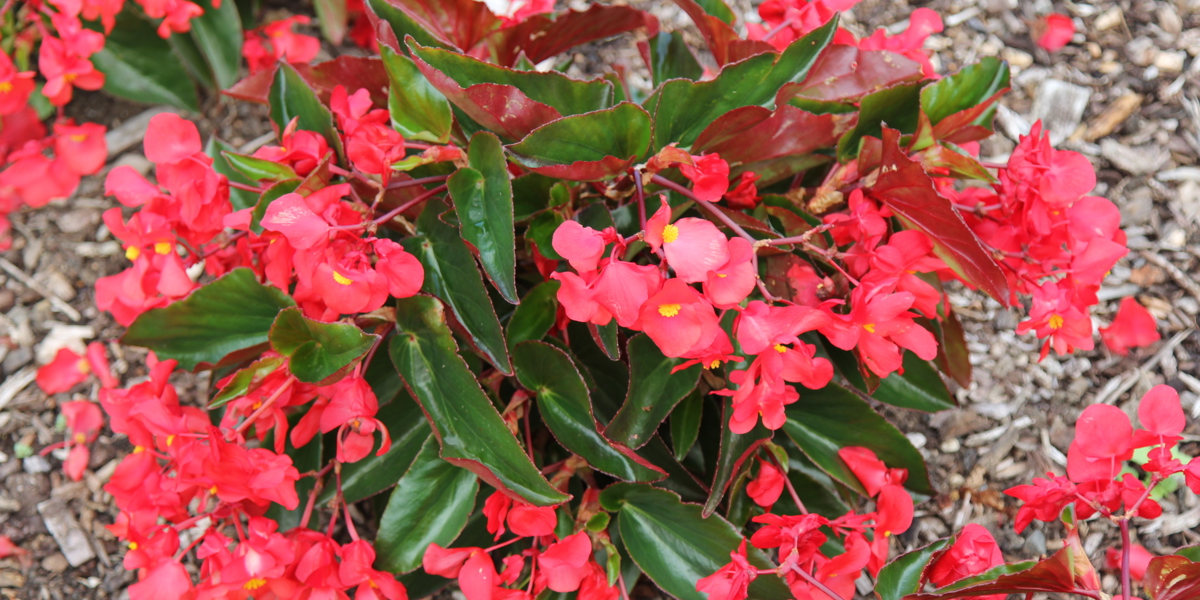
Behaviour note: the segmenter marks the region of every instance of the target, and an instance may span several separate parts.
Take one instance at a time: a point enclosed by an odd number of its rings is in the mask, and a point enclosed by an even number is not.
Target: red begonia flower
[[[717,201],[728,191],[730,170],[729,164],[717,154],[710,154],[698,157],[693,156],[693,164],[679,163],[680,172],[693,183],[693,193],[698,199],[713,202]]]
[[[538,557],[538,575],[549,589],[558,592],[570,592],[578,590],[582,581],[589,573],[587,566],[592,554],[592,543],[586,531],[581,531],[548,546]]]
[[[86,380],[91,372],[91,367],[86,359],[68,348],[64,347],[59,349],[52,361],[38,369],[36,379],[38,385],[46,394],[54,394],[67,391]]]
[[[151,568],[148,572],[138,583],[131,585],[128,589],[130,600],[158,600],[162,598],[169,598],[181,600],[191,600],[196,593],[190,576],[182,564],[174,560],[168,559]]]
[[[746,487],[746,493],[755,503],[769,511],[771,506],[778,500],[782,493],[785,485],[784,478],[787,476],[770,462],[759,460],[759,474]]]
[[[757,277],[752,260],[754,253],[753,245],[739,237],[728,240],[728,250],[729,258],[725,264],[708,272],[704,287],[705,295],[716,308],[724,310],[735,307],[753,291],[756,285]]]
[[[552,239],[553,250],[568,261],[572,268],[581,273],[595,271],[608,243],[614,241],[615,233],[610,230],[600,231],[584,226],[573,220],[563,222],[556,230]]]
[[[731,562],[722,567],[713,574],[699,580],[696,585],[696,589],[701,592],[706,593],[709,600],[744,600],[748,595],[748,588],[750,584],[758,575],[758,569],[749,563],[747,556],[746,541],[743,539],[737,551],[731,553]]]
[[[1161,336],[1157,330],[1157,322],[1152,314],[1133,297],[1126,297],[1121,302],[1116,316],[1109,327],[1100,329],[1100,336],[1107,347],[1113,352],[1121,356],[1126,356],[1131,348],[1144,347],[1160,340]]]
[[[666,280],[661,291],[651,297],[642,305],[639,320],[643,329],[665,355],[671,357],[697,358],[693,354],[707,349],[722,331],[718,318],[712,307],[700,293],[677,278]]]
[[[36,87],[33,79],[36,74],[32,71],[18,71],[10,57],[0,50],[0,115],[10,115],[16,113],[26,106],[27,99]]]
[[[778,548],[779,556],[786,557],[796,553],[796,561],[800,564],[805,564],[812,560],[828,538],[819,528],[829,524],[828,518],[812,513],[801,515],[782,515],[766,514],[754,517],[751,521],[765,525],[752,535],[749,542],[758,549]]]
[[[940,588],[968,577],[974,576],[1004,563],[1004,559],[998,545],[992,535],[986,528],[974,523],[969,523],[958,534],[955,543],[929,568],[928,577],[935,587]]]
[[[656,213],[646,223],[645,241],[656,251],[662,250],[669,265],[680,279],[688,283],[699,283],[707,280],[709,271],[719,269],[729,261],[728,238],[711,222],[703,219],[688,217],[671,224],[671,208],[664,202]]]
[[[323,218],[311,210],[301,195],[296,193],[289,193],[278,198],[268,205],[261,221],[262,227],[267,230],[276,231],[284,235],[292,247],[301,250],[308,249],[328,239],[331,225]]]
[[[1014,530],[1019,534],[1034,520],[1049,522],[1056,520],[1067,505],[1074,503],[1076,486],[1067,478],[1048,473],[1046,478],[1035,478],[1031,485],[1021,485],[1005,490],[1005,494],[1015,497],[1023,501],[1023,505],[1019,509],[1014,522]]]
[[[481,548],[444,548],[436,543],[431,543],[424,552],[422,560],[422,567],[429,574],[452,579],[457,578],[464,563],[472,554],[482,552]]]
[[[749,170],[740,174],[735,181],[734,188],[725,193],[724,199],[730,208],[741,210],[752,210],[761,202],[755,183],[761,176]]]
[[[342,584],[348,587],[357,586],[355,600],[374,600],[378,599],[397,600],[407,600],[406,588],[390,574],[375,570],[373,566],[376,554],[371,544],[364,540],[357,540],[343,546],[341,552],[341,560],[338,573]]]
[[[1069,447],[1067,473],[1072,481],[1081,482],[1112,479],[1120,470],[1124,462],[1133,456],[1133,429],[1127,415],[1117,407],[1103,404],[1093,404],[1085,409],[1076,422],[1076,438]]]
[[[82,175],[94,174],[103,167],[107,159],[107,147],[105,139],[105,127],[95,123],[85,123],[81,125],[74,125],[72,120],[55,124],[55,155],[73,172]]]

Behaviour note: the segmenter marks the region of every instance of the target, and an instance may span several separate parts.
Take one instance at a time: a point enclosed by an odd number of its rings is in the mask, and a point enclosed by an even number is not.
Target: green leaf
[[[619,511],[617,522],[622,544],[639,567],[665,592],[681,600],[705,600],[706,595],[695,589],[698,580],[714,573],[730,561],[730,553],[736,550],[743,538],[739,530],[719,515],[702,518],[700,506],[682,503],[675,494],[645,485],[622,483],[610,486],[601,493],[601,504],[609,512]],[[780,578],[770,576],[757,578],[750,586],[750,597],[759,600],[784,600],[792,597]],[[772,562],[761,550],[748,546],[749,562],[760,568],[771,568]]]
[[[322,34],[332,45],[339,46],[343,41],[348,24],[348,14],[345,0],[314,0],[313,4]],[[381,49],[387,46],[381,45]]]
[[[1193,546],[1184,547],[1177,549],[1174,553],[1175,555],[1182,556],[1194,562],[1200,562],[1200,545],[1195,545]]]
[[[939,373],[930,362],[923,360],[911,352],[905,351],[902,372],[895,372],[880,380],[880,385],[872,395],[874,399],[895,406],[928,412],[935,412],[954,408],[956,405]]]
[[[538,506],[557,505],[568,498],[550,485],[533,464],[481,388],[461,356],[446,321],[443,306],[437,299],[425,295],[397,300],[397,333],[389,344],[390,356],[407,385],[424,409],[442,445],[441,457],[471,470],[487,483],[515,494]]]
[[[123,344],[145,347],[155,352],[160,360],[175,359],[183,369],[193,370],[199,366],[209,367],[219,364],[226,356],[247,354],[268,341],[268,333],[279,311],[295,304],[291,298],[273,286],[259,284],[251,269],[239,268],[192,292],[189,296],[166,307],[153,309],[140,315],[121,338]]]
[[[900,600],[909,595],[919,592],[921,588],[921,576],[935,554],[950,545],[952,539],[942,539],[920,549],[903,554],[888,564],[878,573],[875,590],[880,600]]]
[[[936,81],[922,89],[920,95],[920,106],[934,126],[950,115],[975,107],[1002,90],[1008,87],[1010,74],[1006,63],[994,57],[985,57],[978,63],[966,67],[954,74]]]
[[[639,455],[667,473],[667,478],[655,483],[655,486],[678,494],[685,502],[704,502],[708,495],[708,489],[687,468],[674,458],[660,435],[655,435],[650,442],[638,450]]]
[[[593,339],[610,361],[618,361],[621,355],[618,339],[618,327],[614,319],[606,325],[601,326],[589,323],[588,328]]]
[[[276,371],[287,360],[283,356],[274,356],[256,361],[244,368],[239,370],[209,403],[207,407],[210,410],[216,409],[234,399],[245,395],[260,385],[265,377]]]
[[[704,129],[722,115],[737,108],[756,105],[771,106],[777,92],[784,84],[802,81],[822,50],[828,45],[839,21],[835,17],[830,22],[791,44],[782,54],[764,53],[725,66],[712,81],[701,82],[679,79],[665,82],[658,93],[651,97],[646,104],[654,115],[654,152],[673,142],[678,142],[681,147],[690,147]]]
[[[746,465],[745,461],[752,456],[763,443],[772,437],[773,432],[758,422],[752,430],[744,434],[733,433],[727,424],[732,414],[732,400],[721,399],[722,408],[720,448],[715,467],[709,495],[704,505],[702,514],[706,517],[714,512],[720,503],[730,485]]]
[[[410,58],[395,52],[385,45],[381,45],[380,50],[389,81],[389,110],[393,127],[407,139],[411,139],[443,144],[448,143],[453,123],[453,114],[448,100],[423,75]]]
[[[227,152],[235,152],[235,148],[214,135],[210,137],[204,151],[213,161],[212,167],[216,172],[226,176],[231,182],[254,186],[257,183],[236,170],[227,160],[222,160],[222,153]],[[255,206],[259,199],[259,195],[251,191],[230,187],[230,200],[234,210],[241,210]]]
[[[558,305],[556,295],[560,285],[558,281],[552,280],[540,283],[527,293],[515,310],[507,325],[507,343],[510,350],[521,342],[541,340],[550,330],[555,323]]]
[[[695,390],[680,401],[670,415],[670,431],[674,455],[677,460],[682,460],[690,451],[698,438],[703,410],[703,398],[698,390]]]
[[[715,17],[728,24],[733,25],[735,21],[735,15],[728,5],[722,0],[694,0],[708,14]]]
[[[927,496],[933,493],[926,467],[920,454],[902,434],[855,394],[837,384],[831,383],[819,390],[804,390],[798,401],[788,406],[786,410],[788,419],[783,430],[810,459],[835,479],[858,491],[863,491],[862,485],[837,454],[840,448],[851,446],[870,448],[888,467],[909,469],[909,476],[905,485],[910,491]]]
[[[661,32],[648,42],[653,86],[657,86],[666,81],[673,79],[683,79],[698,80],[703,74],[703,68],[699,63],[684,40],[682,32]]]
[[[469,167],[458,169],[447,181],[447,187],[455,207],[462,238],[472,245],[489,279],[505,300],[512,304],[519,304],[515,276],[516,270],[513,194],[503,147],[496,136],[488,132],[479,132],[472,137],[468,150]]]
[[[668,416],[680,400],[695,388],[702,369],[698,364],[672,374],[674,368],[683,363],[685,359],[665,357],[648,335],[640,334],[630,339],[627,346],[631,372],[629,390],[625,403],[606,428],[605,435],[614,441],[636,449],[648,442],[658,427]]]
[[[198,5],[204,10],[203,14],[192,19],[190,35],[206,62],[219,89],[225,89],[236,83],[239,79],[242,56],[243,32],[242,25],[235,2],[222,2],[220,8],[214,8],[211,0],[198,0]]]
[[[419,406],[407,393],[402,393],[399,397],[380,408],[376,416],[385,425],[391,438],[391,447],[381,456],[375,456],[379,442],[369,455],[360,461],[343,465],[341,478],[343,495],[346,503],[354,503],[372,496],[394,485],[409,468],[432,431]],[[336,494],[336,486],[329,486],[318,496],[318,503],[325,503]]]
[[[356,364],[380,336],[366,333],[353,324],[341,323],[326,323],[306,318],[299,308],[288,308],[279,313],[269,333],[269,341],[276,352],[290,358],[289,369],[296,378],[305,383],[328,384],[330,379],[340,375]]]
[[[296,70],[296,68],[282,61],[278,66],[268,95],[270,107],[270,116],[279,131],[283,131],[293,119],[298,119],[298,129],[315,132],[324,136],[332,148],[336,148],[341,153],[341,144],[340,137],[334,127],[332,113],[320,100],[314,90]]]
[[[105,74],[104,92],[141,103],[170,105],[199,113],[199,104],[195,86],[187,74],[186,68],[167,41],[158,36],[154,26],[134,13],[129,7],[118,15],[116,26],[107,37],[103,48],[90,57],[97,70]]]
[[[297,173],[288,165],[266,160],[249,155],[226,151],[221,152],[226,162],[245,177],[253,181],[269,180],[275,182],[288,179],[298,178]]]
[[[539,253],[543,256],[552,260],[565,260],[554,250],[552,242],[554,232],[565,220],[563,216],[554,210],[545,210],[533,217],[525,233],[526,241],[535,244]],[[541,176],[535,173],[534,175]]]
[[[423,45],[431,45],[445,47],[451,47],[449,43],[442,40],[416,22],[400,8],[400,3],[387,0],[366,0],[372,11],[389,24],[397,39],[403,41],[406,36],[412,36]]]
[[[561,445],[589,462],[593,468],[628,481],[655,481],[663,478],[664,473],[625,447],[613,444],[599,432],[593,414],[587,386],[571,359],[562,351],[545,343],[530,341],[514,347],[513,360],[517,377],[523,387],[536,394],[538,408],[542,418]]]
[[[512,370],[502,330],[486,288],[470,251],[464,243],[456,227],[444,223],[439,216],[449,208],[437,199],[430,199],[417,222],[417,230],[424,236],[410,237],[403,240],[404,247],[421,261],[425,271],[424,289],[438,297],[450,307],[456,319],[468,332],[473,343],[493,365],[506,374],[511,374]]]
[[[397,573],[407,573],[420,567],[426,549],[432,542],[446,547],[456,539],[466,525],[473,510],[478,489],[478,480],[474,474],[438,457],[438,444],[434,436],[428,436],[412,465],[396,485],[381,519],[375,545],[377,556],[375,565],[377,569]]]
[[[509,149],[521,164],[543,175],[576,181],[587,181],[604,179],[622,172],[645,153],[651,140],[651,116],[637,104],[623,102],[612,108],[563,118],[549,123],[537,129]]]
[[[861,140],[866,136],[881,137],[884,124],[905,133],[912,133],[916,128],[920,105],[920,83],[912,83],[893,86],[864,96],[861,101],[859,119],[854,129],[843,135],[837,146],[837,154],[839,161],[845,162],[855,158],[858,153]]]

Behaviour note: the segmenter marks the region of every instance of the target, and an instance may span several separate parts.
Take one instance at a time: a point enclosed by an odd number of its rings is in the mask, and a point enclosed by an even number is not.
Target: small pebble
[[[45,570],[52,573],[61,573],[67,569],[69,565],[67,559],[60,553],[54,553],[42,560],[41,566]]]
[[[927,442],[927,439],[925,435],[918,432],[911,432],[906,434],[905,433],[907,439],[912,443],[914,447],[920,449],[924,448]]]
[[[961,448],[961,442],[956,438],[950,438],[942,443],[940,446],[940,450],[942,453],[949,454],[957,453]]]
[[[48,460],[44,457],[35,454],[24,458],[23,463],[24,470],[28,473],[32,474],[43,473],[48,473],[52,468]]]

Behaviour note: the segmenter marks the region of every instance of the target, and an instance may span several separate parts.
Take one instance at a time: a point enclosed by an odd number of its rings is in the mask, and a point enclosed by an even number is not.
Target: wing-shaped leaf
[[[217,137],[212,135],[206,145],[205,152],[213,161],[212,167],[217,172],[225,176],[232,182],[253,186],[256,182],[248,178],[238,171],[221,155],[226,152],[234,152],[235,148]],[[230,200],[234,210],[240,210],[254,206],[259,201],[259,194],[246,190],[230,187]]]
[[[500,19],[493,14],[486,4],[472,0],[371,0],[370,4],[377,14],[391,25],[396,37],[401,40],[407,35],[411,35],[424,45],[434,44],[439,46],[469,50],[485,37],[500,27]]]
[[[557,314],[558,303],[556,295],[560,285],[558,281],[550,280],[539,284],[526,294],[514,311],[507,324],[507,342],[510,350],[521,342],[541,340],[553,327]]]
[[[730,561],[730,555],[743,540],[741,532],[718,514],[704,519],[700,506],[684,503],[673,493],[646,485],[622,483],[610,486],[601,493],[601,504],[607,511],[619,513],[617,521],[621,542],[633,560],[664,591],[680,600],[705,600],[706,595],[695,589],[698,580],[715,572]],[[792,597],[780,578],[770,576],[757,578],[750,586],[750,597],[763,600],[784,600]],[[772,563],[763,552],[750,546],[748,555],[751,563],[761,568],[770,568]]]
[[[407,385],[426,413],[442,446],[441,458],[471,470],[487,483],[513,496],[539,506],[557,505],[569,498],[552,487],[538,471],[481,388],[461,356],[446,321],[442,305],[437,299],[425,295],[397,300],[397,333],[391,340],[389,347],[391,358]]]
[[[118,15],[117,24],[107,37],[103,48],[90,57],[97,70],[105,73],[104,92],[141,103],[167,104],[199,113],[199,104],[195,85],[187,74],[187,70],[167,41],[158,36],[154,26],[128,8]]]
[[[757,54],[774,52],[774,47],[765,41],[747,40],[742,38],[732,26],[734,14],[722,0],[674,0],[676,4],[686,12],[696,25],[719,66],[723,66]]]
[[[521,53],[525,53],[526,58],[535,64],[556,56],[574,47],[650,25],[657,26],[656,20],[649,14],[629,6],[591,4],[586,11],[572,10],[553,17],[547,14],[532,15],[514,26],[502,29],[489,40],[496,62],[503,65],[513,66]]]
[[[267,160],[244,154],[224,150],[221,154],[224,160],[246,178],[256,182],[265,180],[275,182],[290,179],[298,178],[297,173],[288,165]]]
[[[880,380],[880,385],[872,395],[876,400],[896,406],[927,412],[934,412],[953,408],[957,406],[937,370],[930,362],[921,359],[911,352],[904,352],[902,373],[896,372]]]
[[[1161,556],[1153,558],[1147,568],[1144,583],[1145,592],[1154,600],[1200,600],[1200,564],[1181,556]]]
[[[197,0],[204,13],[190,20],[191,29],[190,35],[203,56],[213,76],[214,81],[220,89],[228,88],[238,81],[242,57],[243,29],[236,2],[221,3],[220,8],[214,8],[211,0]]]
[[[759,105],[766,106],[771,104],[780,88],[786,84],[803,80],[823,48],[831,41],[837,22],[835,17],[830,22],[791,44],[782,54],[765,53],[725,66],[712,81],[700,82],[680,79],[667,81],[653,98],[647,101],[647,107],[654,115],[654,151],[676,141],[683,147],[690,147],[704,130],[719,117],[736,108]]]
[[[587,386],[573,363],[566,353],[545,343],[529,341],[516,346],[513,355],[515,370],[521,385],[536,394],[539,413],[561,445],[586,460],[596,469],[628,481],[657,481],[666,474],[627,448],[610,442],[599,431],[593,414]]]
[[[922,548],[903,554],[883,567],[878,574],[875,587],[875,591],[880,600],[901,600],[907,596],[920,591],[924,572],[936,554],[951,545],[952,539],[942,539]]]
[[[457,228],[442,221],[439,216],[449,208],[438,200],[430,200],[417,222],[418,231],[424,236],[406,238],[403,242],[405,248],[420,260],[425,270],[425,289],[439,298],[451,308],[456,319],[470,334],[472,342],[494,366],[507,374],[512,373],[502,329],[473,256],[462,240]]]
[[[520,163],[543,175],[577,181],[599,180],[623,172],[646,152],[651,138],[651,116],[637,104],[625,102],[612,108],[558,119],[535,130],[519,142],[508,147]]]
[[[270,115],[278,130],[282,131],[294,118],[298,120],[298,129],[315,132],[323,135],[332,148],[341,148],[340,137],[334,127],[332,113],[320,100],[313,88],[291,64],[281,62],[277,68],[269,93]]]
[[[496,289],[511,304],[519,304],[516,288],[516,270],[513,193],[503,147],[496,136],[487,132],[479,132],[472,137],[468,150],[468,167],[458,169],[447,181],[448,191],[453,201],[462,237],[478,256],[484,271]]]
[[[695,388],[702,369],[697,364],[675,373],[671,371],[685,360],[665,357],[651,339],[645,335],[638,335],[628,340],[627,349],[631,370],[630,387],[625,403],[605,429],[605,434],[608,438],[633,448],[638,448],[649,441],[658,427],[668,416],[680,400]]]
[[[149,348],[161,359],[176,359],[181,368],[192,370],[200,366],[210,367],[219,363],[227,356],[247,351],[266,344],[271,326],[280,310],[296,305],[291,298],[273,286],[260,284],[250,268],[238,268],[193,292],[185,298],[165,307],[149,310],[137,318],[121,339],[124,344]]]
[[[920,85],[916,83],[898,85],[869,94],[862,98],[858,121],[854,129],[843,135],[837,146],[837,156],[840,161],[846,162],[858,156],[861,142],[866,137],[880,137],[885,124],[889,127],[904,133],[911,133],[916,129],[920,110]]]
[[[891,468],[908,468],[909,476],[905,486],[911,491],[927,496],[933,493],[922,456],[899,431],[853,393],[832,383],[819,390],[804,390],[799,400],[786,408],[788,421],[784,424],[784,431],[809,458],[832,477],[856,490],[862,491],[861,484],[837,454],[840,448],[851,446],[868,447]]]
[[[985,57],[978,63],[965,67],[956,73],[941,79],[923,88],[920,95],[921,108],[935,126],[951,115],[977,107],[1008,88],[1010,73],[1006,63],[994,57]],[[976,124],[985,124],[982,118],[977,117]]]
[[[850,45],[834,45],[825,50],[803,83],[786,86],[781,95],[789,99],[797,96],[811,100],[842,102],[854,102],[863,96],[900,83],[922,80],[922,68],[920,64],[901,55],[887,50],[864,50]]]
[[[439,457],[437,439],[433,436],[428,436],[412,464],[397,484],[380,519],[379,531],[375,540],[376,568],[395,573],[407,573],[420,567],[426,549],[432,542],[447,547],[459,536],[474,509],[478,481],[476,475]]]
[[[883,149],[880,174],[874,186],[867,190],[868,194],[890,208],[907,227],[925,232],[934,244],[934,252],[967,282],[977,287],[1004,305],[1009,305],[1011,295],[1005,274],[953,207],[949,200],[937,193],[932,180],[919,164],[909,159],[898,145],[900,132],[886,127],[883,132]]]
[[[735,109],[721,116],[704,130],[693,145],[693,152],[719,153],[722,158],[732,163],[746,163],[796,155],[804,155],[832,145],[845,128],[846,120],[838,115],[815,115],[789,105],[781,105],[773,111],[760,106],[748,106]]]
[[[423,75],[410,58],[393,51],[385,45],[381,45],[380,49],[389,80],[388,106],[393,127],[406,138],[437,143],[446,143],[449,139],[453,122],[453,114],[448,100]]]
[[[289,369],[301,382],[322,384],[343,374],[345,370],[354,366],[380,336],[366,333],[353,324],[341,323],[326,323],[309,319],[296,307],[282,310],[277,316],[269,334],[269,339],[273,349],[281,355],[289,357]]]

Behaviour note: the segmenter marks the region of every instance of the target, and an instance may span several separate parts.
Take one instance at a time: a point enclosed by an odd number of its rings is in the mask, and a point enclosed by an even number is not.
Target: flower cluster
[[[487,600],[493,598],[509,598],[515,600],[531,600],[547,589],[560,593],[578,592],[580,600],[616,600],[620,595],[618,588],[595,558],[595,546],[614,549],[606,533],[583,530],[560,537],[556,532],[558,521],[557,510],[551,507],[534,507],[495,491],[486,501],[482,511],[487,519],[487,530],[498,540],[508,529],[515,537],[485,549],[476,547],[444,548],[435,543],[429,546],[423,557],[423,567],[427,573],[457,580],[464,596],[469,600]],[[497,571],[495,560],[490,553],[520,541],[528,541],[530,547],[518,553],[512,553],[502,559],[503,570]],[[580,516],[597,511],[598,494],[593,488],[587,492],[580,508]]]

